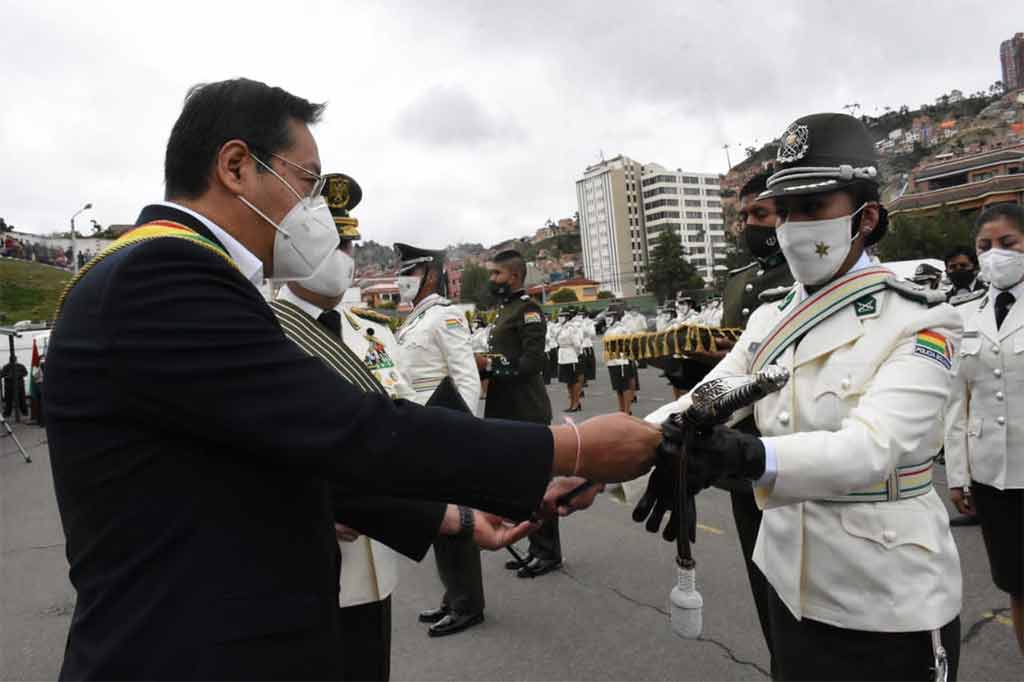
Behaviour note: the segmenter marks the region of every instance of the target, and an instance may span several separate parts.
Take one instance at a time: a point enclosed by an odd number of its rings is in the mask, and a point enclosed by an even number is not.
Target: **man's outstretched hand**
[[[578,425],[579,442],[571,426],[551,426],[555,442],[555,459],[553,468],[556,475],[574,475],[599,483],[610,483],[631,480],[645,474],[653,464],[656,450],[661,440],[661,432],[659,426],[619,413],[591,418]],[[577,459],[577,446],[580,454]]]
[[[552,518],[556,516],[567,516],[577,511],[589,508],[593,503],[597,495],[604,490],[604,485],[590,482],[580,477],[567,476],[552,479],[544,496],[539,514],[540,518]],[[589,484],[569,499],[562,499],[584,484]]]
[[[539,527],[537,523],[529,522],[514,524],[499,516],[474,509],[474,527],[473,538],[477,545],[483,549],[496,550],[506,547],[524,538]]]

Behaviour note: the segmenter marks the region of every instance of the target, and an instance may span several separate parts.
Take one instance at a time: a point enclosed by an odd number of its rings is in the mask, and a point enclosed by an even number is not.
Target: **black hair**
[[[525,261],[520,253],[515,250],[505,250],[495,255],[493,259],[493,263],[501,264],[515,272],[519,275],[521,283],[525,283],[527,269]]]
[[[1016,204],[1010,203],[995,203],[984,207],[977,217],[976,226],[978,228],[989,222],[993,222],[1003,218],[1008,220],[1013,223],[1018,231],[1024,232],[1024,208]]]
[[[738,195],[741,198],[750,195],[757,195],[763,192],[767,189],[767,181],[771,174],[771,171],[763,171],[749,178],[741,188]]]
[[[980,267],[975,248],[964,245],[957,245],[949,249],[944,256],[944,263],[948,265],[949,261],[958,256],[965,256],[970,260],[976,270]]]
[[[208,190],[211,167],[222,145],[231,139],[241,139],[247,143],[253,154],[269,165],[270,155],[290,147],[293,143],[288,126],[292,118],[307,124],[318,123],[326,104],[316,104],[264,83],[242,78],[195,85],[187,93],[183,109],[171,131],[165,154],[165,198],[197,198]]]

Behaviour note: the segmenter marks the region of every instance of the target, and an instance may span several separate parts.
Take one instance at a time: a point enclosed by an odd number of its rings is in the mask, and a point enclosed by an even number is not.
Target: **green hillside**
[[[59,298],[64,287],[71,277],[70,273],[51,267],[35,263],[12,259],[1,259],[0,264],[0,324],[9,325],[22,320],[51,320]]]

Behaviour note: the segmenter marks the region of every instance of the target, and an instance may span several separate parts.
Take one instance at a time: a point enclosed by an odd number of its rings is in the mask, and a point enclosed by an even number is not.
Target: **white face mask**
[[[993,248],[978,255],[981,268],[981,276],[994,287],[1002,290],[1009,289],[1024,279],[1024,253],[1018,251],[998,248]]]
[[[311,278],[301,282],[302,287],[319,294],[330,297],[341,296],[352,284],[354,271],[354,261],[350,255],[340,250],[336,250],[315,273]]]
[[[853,217],[865,206],[863,205],[850,215],[826,220],[781,223],[777,229],[777,235],[779,244],[794,277],[797,281],[805,285],[815,286],[827,282],[835,275],[850,252],[851,245],[857,235],[851,236]]]
[[[401,302],[406,302],[411,303],[415,298],[421,286],[421,277],[413,276],[397,276],[396,283],[399,289],[399,293]]]
[[[237,197],[276,229],[273,253],[273,270],[269,279],[276,281],[297,281],[309,279],[337,249],[340,238],[325,198],[318,193],[314,196],[302,197],[294,188],[269,166],[255,156],[254,160],[265,168],[284,184],[299,199],[278,225],[243,196]]]

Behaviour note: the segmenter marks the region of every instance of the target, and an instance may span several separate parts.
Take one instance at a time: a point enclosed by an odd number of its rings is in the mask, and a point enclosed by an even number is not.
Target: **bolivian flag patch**
[[[447,328],[450,329],[462,327],[461,321],[457,318],[446,318],[445,323]]]
[[[524,324],[539,323],[542,321],[540,313],[536,312],[526,312],[524,315]]]
[[[917,334],[914,353],[936,362],[948,370],[952,370],[952,353],[949,341],[943,335],[931,330],[923,330]]]

